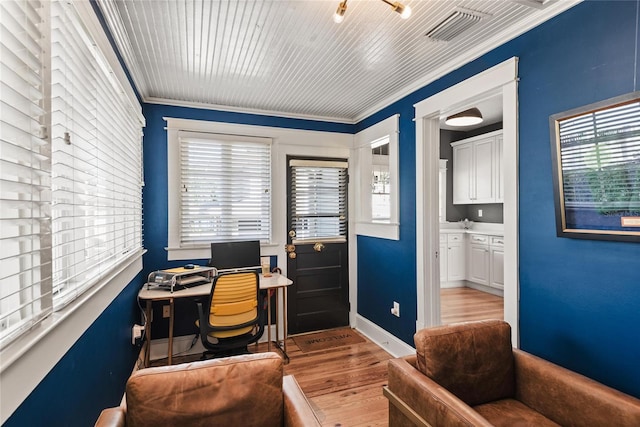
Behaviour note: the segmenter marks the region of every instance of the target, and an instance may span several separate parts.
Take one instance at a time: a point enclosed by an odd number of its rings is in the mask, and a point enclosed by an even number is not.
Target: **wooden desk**
[[[144,363],[145,367],[149,366],[151,338],[151,317],[152,303],[155,301],[168,301],[170,306],[169,321],[168,354],[168,364],[172,365],[173,338],[174,316],[174,300],[182,298],[194,298],[206,296],[210,294],[212,283],[200,285],[172,292],[164,289],[153,288],[147,289],[146,283],[139,292],[138,297],[141,301],[146,301],[145,313],[146,319],[145,334],[146,332],[146,345]],[[286,350],[287,328],[287,297],[285,288],[293,283],[290,279],[280,274],[274,273],[269,277],[265,277],[259,273],[259,286],[261,290],[275,290],[276,294],[276,346],[281,350],[287,361],[289,360]],[[279,320],[278,305],[279,295],[282,295],[283,311],[283,346],[280,345],[279,332]],[[268,325],[267,330],[268,338],[268,350],[271,351],[271,298],[267,297]]]

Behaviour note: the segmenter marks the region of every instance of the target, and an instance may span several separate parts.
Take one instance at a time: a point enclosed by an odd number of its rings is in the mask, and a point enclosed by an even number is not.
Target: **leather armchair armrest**
[[[300,427],[304,426],[315,427],[321,427],[313,411],[309,402],[299,386],[293,375],[284,375],[283,380],[284,410],[284,423],[285,427]]]
[[[410,408],[427,423],[436,426],[445,426],[449,427],[466,426],[491,427],[490,423],[462,401],[425,375],[415,367],[415,356],[390,360],[388,364],[388,388],[400,401]],[[394,406],[390,406],[389,425],[411,425],[406,417]]]
[[[579,374],[520,350],[514,349],[516,380],[516,398],[525,404],[561,425],[614,425],[620,427],[640,426],[640,400],[606,386]]]
[[[125,411],[123,407],[115,407],[111,408],[108,408],[102,411],[95,424],[96,427],[125,427],[126,423],[126,416]]]

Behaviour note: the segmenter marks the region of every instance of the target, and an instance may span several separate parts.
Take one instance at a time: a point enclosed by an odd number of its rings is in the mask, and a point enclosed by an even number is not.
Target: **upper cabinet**
[[[453,153],[453,204],[476,204],[503,203],[503,198],[502,170],[503,156],[502,130],[496,131],[452,143]]]

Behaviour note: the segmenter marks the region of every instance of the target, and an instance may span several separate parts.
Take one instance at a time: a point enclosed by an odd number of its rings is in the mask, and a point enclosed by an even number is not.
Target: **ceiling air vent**
[[[433,40],[440,41],[450,41],[471,27],[480,22],[480,21],[484,15],[466,10],[457,10],[455,11],[426,34],[426,36]]]

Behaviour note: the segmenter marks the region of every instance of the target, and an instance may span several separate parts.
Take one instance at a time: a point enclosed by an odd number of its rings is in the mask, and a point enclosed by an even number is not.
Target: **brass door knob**
[[[318,242],[314,244],[313,249],[317,252],[321,252],[325,247],[323,243]]]

